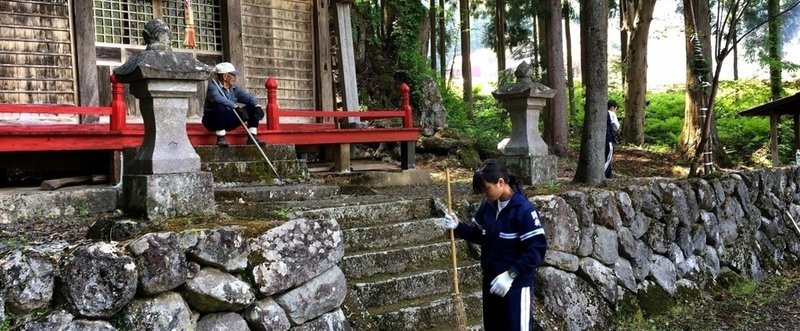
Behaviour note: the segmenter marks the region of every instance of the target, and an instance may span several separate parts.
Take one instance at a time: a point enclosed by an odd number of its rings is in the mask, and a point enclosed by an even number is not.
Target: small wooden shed
[[[740,116],[770,116],[770,145],[771,157],[773,166],[780,166],[778,154],[778,124],[782,115],[792,115],[794,121],[793,125],[794,131],[794,144],[795,150],[800,149],[800,93],[764,104],[739,113]]]

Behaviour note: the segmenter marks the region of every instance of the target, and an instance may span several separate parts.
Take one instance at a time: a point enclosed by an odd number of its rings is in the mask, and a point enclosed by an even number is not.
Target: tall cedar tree
[[[622,137],[625,142],[640,145],[644,144],[644,125],[647,82],[647,56],[649,32],[656,0],[621,0],[622,8],[621,14],[623,23],[623,30],[627,32],[627,54],[622,58],[627,62],[624,66],[624,90],[625,116],[623,120],[623,133]]]
[[[564,27],[566,47],[567,71],[567,82],[568,96],[569,112],[570,116],[575,116],[577,112],[575,101],[574,90],[573,64],[572,47],[571,28],[570,28],[573,15],[573,10],[568,1],[564,1],[562,14],[563,14]]]
[[[568,128],[566,102],[566,76],[564,64],[562,29],[561,0],[547,0],[548,11],[544,18],[546,42],[547,79],[549,87],[557,91],[555,96],[548,101],[547,125],[545,125],[545,139],[549,146],[551,153],[559,157],[567,157],[567,142]]]
[[[471,28],[470,30],[469,0],[459,0],[460,28],[461,45],[462,65],[463,89],[463,100],[470,105],[473,103],[471,65],[471,58],[470,54],[471,50],[470,41]],[[472,111],[470,106],[469,118],[472,118]]]
[[[575,182],[593,184],[601,182],[604,178],[605,140],[607,108],[608,72],[607,66],[608,62],[607,44],[608,40],[608,2],[604,0],[580,0],[580,30],[582,69],[582,77],[585,87],[586,100],[584,121],[581,133],[581,143],[578,163],[574,179]]]

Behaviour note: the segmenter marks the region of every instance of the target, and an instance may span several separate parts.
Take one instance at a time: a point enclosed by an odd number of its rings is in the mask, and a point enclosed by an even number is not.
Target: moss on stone
[[[647,315],[653,316],[664,315],[670,312],[670,311],[675,304],[675,299],[659,286],[652,282],[646,289],[640,289],[637,294],[638,301],[641,308],[645,313]]]
[[[150,225],[150,231],[161,231],[180,232],[193,229],[208,229],[226,226],[241,226],[244,230],[242,235],[246,238],[251,238],[256,237],[268,230],[278,226],[286,222],[285,218],[272,217],[265,215],[258,219],[251,219],[231,218],[224,215],[218,215],[174,218],[156,222]]]

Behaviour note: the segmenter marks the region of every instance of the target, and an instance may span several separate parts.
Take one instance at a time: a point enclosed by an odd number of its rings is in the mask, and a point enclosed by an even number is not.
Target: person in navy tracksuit
[[[456,235],[471,242],[481,245],[481,265],[483,272],[482,292],[483,296],[483,313],[484,331],[496,331],[529,330],[531,319],[531,305],[536,267],[543,261],[547,246],[546,238],[537,211],[524,194],[518,177],[510,173],[495,159],[488,159],[475,174],[473,180],[473,188],[483,192],[486,197],[481,203],[472,220],[473,225],[459,222],[455,215],[449,214],[445,216],[442,226],[449,229],[454,229]]]

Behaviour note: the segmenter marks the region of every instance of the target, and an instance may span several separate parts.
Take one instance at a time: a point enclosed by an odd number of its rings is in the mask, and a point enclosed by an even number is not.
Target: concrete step
[[[357,281],[364,278],[378,276],[384,276],[392,274],[406,273],[428,269],[435,265],[445,265],[451,261],[450,245],[449,241],[399,248],[352,254],[346,251],[346,255],[339,264],[349,282]],[[459,260],[468,260],[466,242],[460,239],[457,243],[457,256]]]
[[[445,239],[445,232],[437,226],[438,218],[427,218],[420,220],[414,220],[406,222],[386,224],[366,227],[351,228],[343,230],[343,234],[345,241],[345,251],[351,254],[363,251],[381,249],[385,249],[398,246],[418,244]]]
[[[28,221],[38,221],[44,219],[52,219],[75,216],[90,216],[111,212],[120,207],[119,201],[121,195],[120,188],[104,185],[81,185],[83,186],[66,187],[52,191],[41,190],[37,187],[27,188],[0,188],[0,224],[21,223]]]
[[[436,212],[433,208],[431,199],[423,198],[421,199],[408,199],[396,200],[388,202],[364,203],[354,202],[354,204],[344,204],[340,206],[309,210],[304,210],[295,212],[290,216],[294,217],[317,218],[331,218],[336,219],[342,229],[346,229],[371,226],[394,223],[405,221],[423,219],[434,217]]]
[[[195,150],[200,157],[203,163],[210,162],[226,162],[249,161],[263,161],[263,157],[256,147],[251,145],[232,145],[225,148],[221,148],[217,146],[196,146]],[[297,158],[294,145],[278,145],[269,144],[261,146],[267,156],[271,162],[282,160],[296,160]]]
[[[414,331],[419,330],[452,330],[455,323],[453,307],[453,295],[449,293],[443,293],[437,295],[399,303],[381,310],[370,311],[373,324],[380,330]],[[482,330],[481,323],[482,309],[481,294],[480,290],[475,290],[460,294],[465,308],[465,313],[468,319],[469,330]]]
[[[231,201],[232,202],[259,202],[282,201],[299,201],[333,197],[339,192],[339,186],[323,185],[296,184],[298,185],[285,185],[281,186],[267,185],[250,186],[222,187],[215,189],[215,199],[219,202]]]
[[[274,185],[273,181],[277,176],[264,160],[258,161],[215,162],[205,162],[201,164],[201,169],[212,173],[214,178],[215,186],[219,187],[232,186],[238,186],[244,183],[249,184],[255,184]],[[281,174],[281,178],[297,182],[306,182],[309,178],[309,174],[307,170],[305,160],[280,160],[272,162],[277,171]]]
[[[366,282],[357,282],[350,286],[353,295],[357,297],[363,306],[368,309],[388,306],[406,300],[450,292],[452,288],[452,274],[447,265],[435,270],[416,273],[395,275],[384,279],[371,279]],[[460,287],[467,288],[480,286],[481,276],[480,263],[474,262],[470,265],[459,266],[459,279]]]

